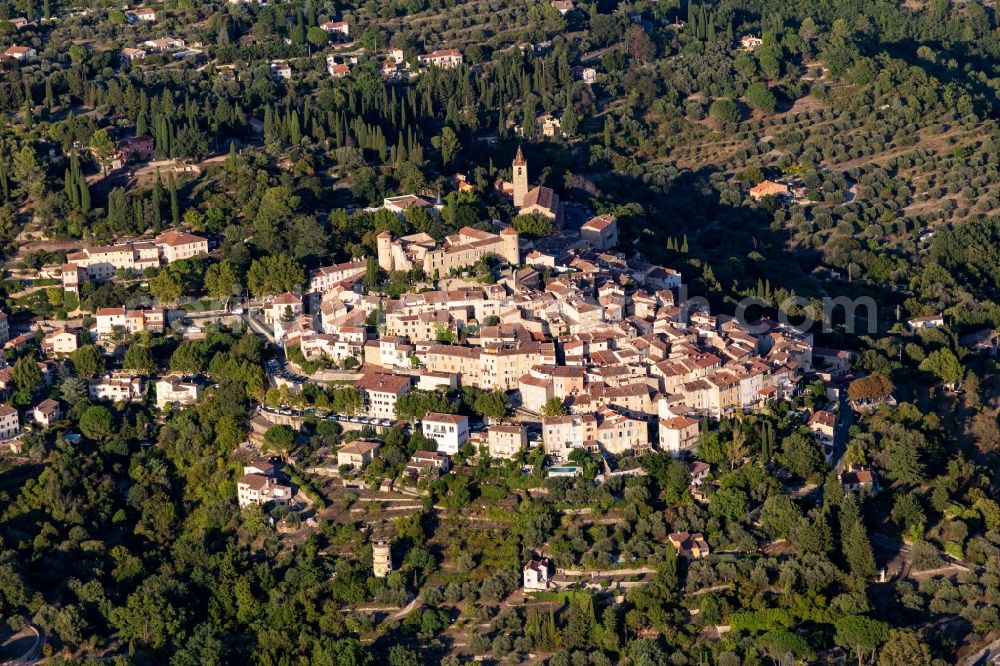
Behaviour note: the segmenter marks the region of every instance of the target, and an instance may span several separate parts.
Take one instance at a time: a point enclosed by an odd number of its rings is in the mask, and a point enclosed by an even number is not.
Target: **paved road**
[[[831,466],[834,472],[839,475],[843,471],[845,463],[844,459],[849,438],[849,432],[853,423],[854,413],[847,399],[846,391],[841,391],[834,433],[833,450],[831,458]],[[824,488],[820,485],[818,503],[822,505]]]
[[[997,663],[1000,658],[1000,639],[997,639],[973,655],[965,659],[961,662],[961,666],[985,666]]]
[[[385,621],[390,622],[398,621],[404,618],[414,610],[421,601],[420,597],[418,594],[409,604],[395,613],[388,616]]]
[[[247,323],[251,330],[265,338],[269,342],[273,344],[277,344],[270,330],[254,316],[245,313],[241,316]]]
[[[35,663],[40,655],[41,646],[44,640],[43,636],[40,631],[33,626],[29,624],[25,628],[9,637],[0,647],[5,651],[11,649],[16,645],[19,647],[26,647],[25,651],[18,656],[3,662],[3,666],[24,666]],[[18,644],[28,638],[32,639],[30,646],[22,646]]]
[[[838,474],[843,470],[845,462],[844,459],[849,438],[849,430],[853,423],[854,413],[847,399],[846,391],[841,391],[837,421],[835,426],[833,452],[833,465],[834,469]]]

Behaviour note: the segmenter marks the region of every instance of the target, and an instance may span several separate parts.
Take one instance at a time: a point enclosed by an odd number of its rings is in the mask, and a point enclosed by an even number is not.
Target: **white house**
[[[455,455],[459,449],[469,438],[469,422],[467,417],[458,415],[430,412],[422,419],[422,432],[424,436],[437,442],[437,450],[447,455]]]
[[[15,45],[6,49],[2,54],[18,61],[23,61],[35,58],[37,55],[35,48]]]
[[[341,21],[342,22],[327,21],[319,26],[330,35],[337,34],[341,34],[348,37],[350,32],[348,23]]]
[[[292,495],[292,488],[279,482],[274,477],[251,473],[243,476],[238,483],[238,501],[241,509],[252,504],[263,505],[270,503],[285,505],[289,503]]]
[[[201,387],[197,383],[184,381],[179,375],[171,374],[160,378],[156,383],[156,404],[159,409],[163,409],[169,404],[191,405],[197,403],[201,395]]]
[[[5,404],[0,404],[0,440],[6,440],[17,436],[20,432],[19,418],[17,410]]]
[[[695,448],[699,442],[699,421],[683,416],[675,416],[668,419],[659,419],[659,441],[661,450],[676,454],[677,453]]]
[[[270,65],[271,71],[273,76],[287,80],[291,79],[292,75],[292,71],[288,62],[284,61],[273,61]]]
[[[537,560],[533,559],[528,561],[524,566],[523,571],[523,587],[527,590],[545,590],[550,586],[553,573],[553,569],[551,561],[547,558],[541,558]]]
[[[128,10],[126,13],[127,22],[134,23],[142,21],[151,23],[156,21],[156,13],[154,9],[146,7],[133,10]]]
[[[447,49],[445,50],[438,50],[428,54],[420,56],[420,60],[422,64],[430,66],[436,66],[443,69],[449,69],[457,67],[461,65],[463,61],[462,53],[456,49]]]
[[[88,392],[92,400],[107,400],[115,402],[124,401],[132,401],[141,399],[143,394],[143,383],[140,377],[128,377],[122,378],[106,377],[104,378],[92,379],[88,381]]]
[[[939,315],[912,318],[907,321],[908,328],[911,332],[915,332],[924,329],[938,328],[939,327],[944,326],[944,316],[939,314]]]
[[[45,399],[33,408],[33,418],[36,423],[45,427],[49,427],[53,423],[63,418],[61,405],[56,400],[50,399]]]

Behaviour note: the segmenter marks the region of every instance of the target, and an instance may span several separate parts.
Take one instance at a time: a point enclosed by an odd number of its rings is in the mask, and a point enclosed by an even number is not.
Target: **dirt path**
[[[637,567],[639,568],[621,569],[599,570],[591,571],[583,570],[565,569],[557,571],[557,573],[568,576],[590,576],[592,577],[630,575],[639,575],[655,573],[656,569],[648,567]]]

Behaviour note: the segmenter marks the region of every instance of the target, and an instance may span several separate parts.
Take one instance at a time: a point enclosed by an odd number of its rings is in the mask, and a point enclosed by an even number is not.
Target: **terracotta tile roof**
[[[406,376],[394,375],[382,373],[368,373],[356,382],[356,387],[361,391],[400,394],[410,387],[410,378]]]
[[[189,233],[173,230],[167,230],[156,237],[155,242],[157,244],[172,246],[186,245],[198,243],[207,242],[207,239]]]
[[[590,219],[581,226],[581,229],[596,231],[600,232],[618,221],[615,216],[608,214],[604,214]]]

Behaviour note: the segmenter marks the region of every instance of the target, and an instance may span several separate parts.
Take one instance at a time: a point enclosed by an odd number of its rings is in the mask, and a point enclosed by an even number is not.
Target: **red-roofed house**
[[[426,55],[420,56],[421,63],[428,66],[432,65],[444,69],[448,69],[457,67],[461,65],[463,61],[463,57],[460,51],[456,49],[447,49],[445,50],[438,50]]]
[[[694,559],[701,559],[711,553],[708,545],[701,533],[684,532],[673,533],[668,536],[668,540],[674,548],[678,555]]]
[[[824,445],[832,444],[834,437],[837,415],[832,412],[824,410],[818,410],[809,418],[808,425],[809,430],[815,434]]]
[[[34,48],[14,45],[3,51],[3,55],[18,61],[24,61],[37,57],[37,52]]]
[[[661,449],[675,454],[684,451],[692,449],[699,443],[699,424],[697,420],[682,416],[675,416],[668,419],[661,419],[659,423],[659,440]]]
[[[411,386],[410,377],[381,373],[367,373],[357,382],[356,387],[360,392],[366,408],[366,412],[369,417],[384,419],[394,419],[396,402],[399,397],[409,392]]]
[[[581,237],[597,249],[610,249],[615,247],[618,243],[618,236],[617,219],[614,215],[605,214],[593,218],[584,223],[581,227]]]
[[[878,481],[874,471],[866,467],[860,466],[852,466],[839,474],[839,481],[844,492],[859,492],[863,490],[874,491],[878,490]]]
[[[169,230],[160,234],[154,241],[159,250],[161,256],[167,264],[180,260],[208,254],[208,240],[204,238],[191,234],[174,230]]]
[[[768,180],[766,180],[750,189],[750,194],[751,198],[758,201],[764,198],[772,196],[779,197],[787,197],[789,194],[788,186]]]
[[[70,354],[78,348],[79,344],[78,335],[76,329],[64,328],[60,328],[45,335],[41,343],[42,351],[48,354],[59,354],[61,355]]]

